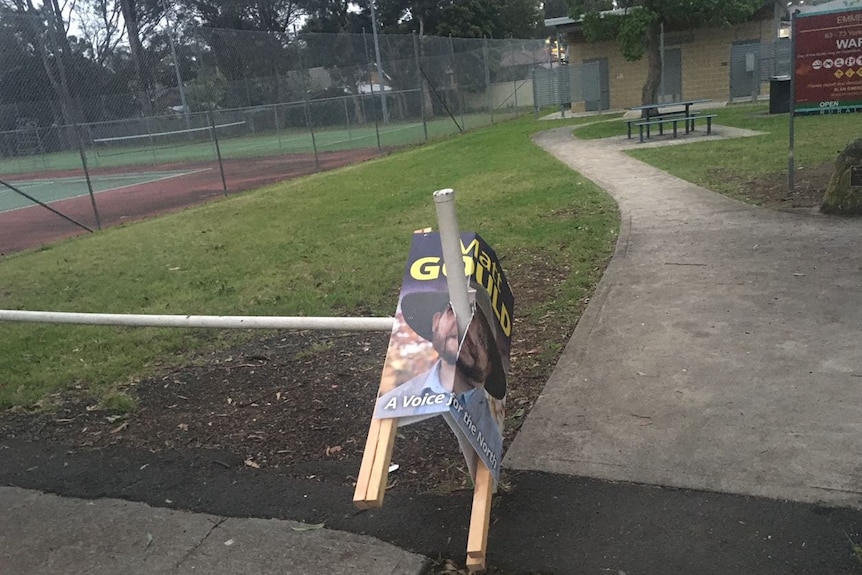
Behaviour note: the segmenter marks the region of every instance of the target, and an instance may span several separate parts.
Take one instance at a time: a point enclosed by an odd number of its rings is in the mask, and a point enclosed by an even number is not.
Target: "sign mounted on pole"
[[[862,110],[862,8],[850,10],[821,12],[806,11],[796,14],[794,25],[794,114],[824,114],[858,112]]]

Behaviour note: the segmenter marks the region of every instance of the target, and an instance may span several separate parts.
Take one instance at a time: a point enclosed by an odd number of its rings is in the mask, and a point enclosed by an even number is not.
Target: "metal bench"
[[[654,125],[659,125],[659,134],[663,136],[663,128],[665,124],[671,124],[673,128],[673,138],[678,137],[678,126],[679,122],[685,122],[686,133],[695,130],[695,120],[704,118],[707,122],[707,135],[711,134],[711,127],[712,119],[718,115],[714,114],[702,115],[695,113],[687,115],[681,114],[674,114],[664,115],[660,117],[654,117],[644,120],[635,120],[628,124],[629,128],[629,138],[632,124],[638,126],[640,142],[644,143],[644,128],[646,128],[646,138],[650,139],[650,127]]]
[[[627,138],[632,139],[632,126],[644,122],[662,119],[670,119],[678,117],[683,117],[687,115],[684,111],[679,110],[660,113],[653,112],[644,117],[625,119],[624,120],[627,126]],[[690,116],[698,116],[700,113],[695,111],[688,114]],[[660,133],[662,133],[662,124],[659,124]]]

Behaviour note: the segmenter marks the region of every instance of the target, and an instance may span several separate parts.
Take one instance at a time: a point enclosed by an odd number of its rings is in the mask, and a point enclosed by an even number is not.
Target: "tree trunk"
[[[144,50],[141,41],[138,26],[137,12],[134,4],[134,0],[120,0],[121,7],[126,26],[131,58],[136,72],[136,80],[138,91],[138,97],[141,102],[142,112],[148,116],[152,115],[151,103],[148,94],[149,83],[147,80],[148,76],[143,62],[144,54]]]
[[[65,74],[64,59],[68,51],[64,54],[59,46],[60,41],[57,37],[57,31],[64,29],[62,23],[58,23],[59,16],[54,11],[55,5],[50,2],[44,5],[48,19],[47,29],[41,30],[34,19],[34,32],[43,66],[60,107],[65,125],[74,126],[78,121],[76,109],[72,104],[72,100]],[[28,0],[28,5],[30,13],[36,12],[32,2]],[[74,145],[74,140],[69,139],[66,143],[71,149]],[[68,136],[68,131],[64,133]]]
[[[646,32],[646,53],[648,61],[648,74],[642,92],[642,105],[654,104],[657,103],[657,94],[660,86],[662,75],[662,63],[660,49],[660,41],[661,27],[660,23],[657,19],[648,25]]]
[[[434,108],[430,90],[428,83],[428,80],[423,73],[421,79],[422,97],[424,101],[425,119],[434,119]],[[424,27],[424,19],[420,17],[419,22],[420,26],[419,35],[419,43],[420,61],[423,53]]]

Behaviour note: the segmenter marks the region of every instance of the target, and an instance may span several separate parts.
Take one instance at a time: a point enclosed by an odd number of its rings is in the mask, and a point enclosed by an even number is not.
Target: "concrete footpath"
[[[694,185],[626,156],[621,150],[639,145],[623,138],[588,141],[572,139],[570,127],[540,133],[535,141],[547,151],[609,192],[620,206],[622,224],[616,253],[561,359],[507,455],[506,467],[859,508],[862,504],[862,308],[859,301],[862,278],[862,221],[751,207]],[[728,127],[715,126],[716,138],[731,135]],[[704,136],[669,141],[678,146]]]
[[[181,574],[200,573],[211,575],[306,575],[313,574],[354,575],[360,573],[395,575],[420,573],[426,561],[422,556],[407,552],[373,538],[284,520],[226,518],[208,514],[184,512],[114,499],[87,500],[63,497],[12,487],[0,487],[0,508],[4,511],[0,525],[0,574],[83,574],[92,575]]]

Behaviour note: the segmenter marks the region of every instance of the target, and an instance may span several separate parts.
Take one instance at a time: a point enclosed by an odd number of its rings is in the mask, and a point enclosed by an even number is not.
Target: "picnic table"
[[[644,131],[646,131],[646,138],[650,139],[650,126],[658,125],[660,135],[662,135],[664,124],[671,124],[673,128],[673,136],[678,137],[677,126],[679,122],[683,123],[686,135],[695,130],[695,119],[705,119],[707,123],[707,134],[711,134],[711,120],[717,115],[713,114],[702,115],[697,112],[692,112],[691,107],[695,104],[709,102],[709,99],[696,99],[643,105],[628,108],[632,111],[639,111],[643,113],[642,117],[623,120],[627,123],[627,138],[632,139],[632,125],[638,126],[640,133],[640,141],[644,142]]]

